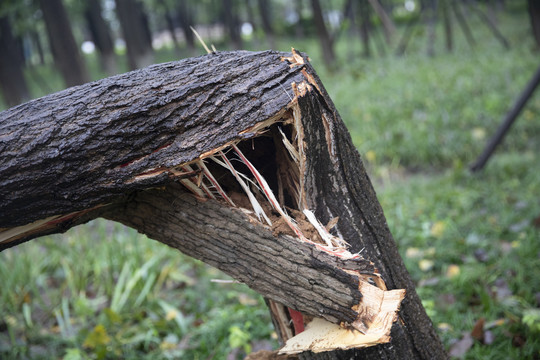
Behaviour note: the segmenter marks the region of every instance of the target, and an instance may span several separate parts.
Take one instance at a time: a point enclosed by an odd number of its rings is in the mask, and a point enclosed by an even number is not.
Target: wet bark
[[[407,294],[391,333],[391,343],[368,348],[319,354],[302,353],[304,359],[394,358],[405,359],[442,359],[446,356],[400,257],[373,188],[347,130],[312,67],[297,55],[284,62],[283,57],[291,54],[272,52],[229,52],[158,65],[66,90],[16,107],[0,114],[0,212],[0,250],[51,232],[62,232],[75,225],[99,216],[122,222],[229,273],[271,299],[306,314],[323,317],[332,322],[349,322],[355,315],[349,309],[362,296],[357,289],[358,278],[342,270],[349,267],[370,273],[369,262],[343,262],[287,235],[274,234],[259,222],[254,222],[241,211],[211,200],[197,200],[176,183],[183,178],[169,171],[180,165],[189,163],[234,141],[257,141],[257,126],[282,117],[292,110],[299,115],[305,163],[301,170],[305,208],[311,209],[323,224],[339,216],[336,232],[367,259],[373,261],[389,289],[406,288]],[[24,225],[42,219],[29,230]]]

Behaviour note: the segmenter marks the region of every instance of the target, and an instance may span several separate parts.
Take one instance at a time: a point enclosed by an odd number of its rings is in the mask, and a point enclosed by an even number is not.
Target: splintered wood
[[[346,239],[331,233],[331,229],[337,225],[340,219],[334,218],[325,227],[310,209],[305,208],[304,187],[302,176],[305,159],[300,111],[297,107],[297,99],[313,89],[309,83],[292,84],[295,97],[287,110],[278,117],[262,122],[248,131],[256,137],[272,138],[274,154],[265,154],[274,157],[276,162],[274,171],[277,178],[272,188],[263,175],[252,162],[252,151],[257,150],[253,139],[233,142],[205,154],[196,162],[182,167],[185,172],[198,170],[196,176],[182,179],[182,183],[197,197],[202,200],[208,198],[221,200],[230,206],[239,208],[253,220],[273,230],[274,237],[286,234],[313,245],[319,250],[346,262],[362,258],[361,253],[351,253]],[[306,351],[318,352],[371,346],[389,341],[392,324],[397,318],[399,307],[405,295],[405,290],[388,290],[376,269],[370,274],[356,270],[342,269],[347,273],[358,277],[362,300],[352,308],[359,314],[354,322],[335,324],[323,319],[300,315],[301,327],[295,318],[295,329],[281,331],[286,344],[278,353],[282,354],[294,354]],[[216,179],[223,179],[226,173],[237,182],[236,191],[221,185]],[[296,311],[292,310],[286,311],[275,311],[274,316],[282,317],[283,325],[290,321],[288,314]],[[212,174],[209,164],[217,165],[226,171],[219,176]],[[298,64],[300,56],[287,60],[294,64]],[[286,205],[285,194],[289,197]]]

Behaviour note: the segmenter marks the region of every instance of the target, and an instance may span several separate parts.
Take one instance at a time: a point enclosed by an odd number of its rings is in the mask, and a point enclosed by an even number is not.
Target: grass
[[[485,170],[473,176],[465,168],[478,154],[536,68],[539,55],[532,52],[526,12],[508,14],[500,19],[501,29],[513,46],[506,52],[479,23],[472,23],[478,46],[471,51],[458,32],[455,54],[445,54],[440,33],[436,58],[424,56],[425,35],[417,34],[406,57],[389,56],[368,60],[349,54],[359,54],[360,41],[342,38],[337,45],[340,61],[334,72],[322,68],[317,43],[311,39],[280,41],[280,49],[287,50],[291,45],[309,53],[365,161],[395,239],[420,296],[446,347],[454,353],[463,350],[466,359],[537,359],[540,355],[540,260],[539,228],[533,223],[540,215],[538,160],[540,128],[540,92],[534,96]],[[231,351],[234,359],[253,349],[276,346],[268,314],[261,297],[241,284],[211,282],[213,278],[228,279],[222,273],[119,225],[96,220],[66,233],[33,241],[0,253],[0,358],[34,358],[97,359],[117,358],[188,359],[225,358]],[[481,318],[485,319],[484,340],[465,346],[463,341]],[[36,70],[53,91],[62,83],[44,67]],[[165,60],[169,53],[161,52],[158,59]],[[34,95],[44,91],[34,84]]]

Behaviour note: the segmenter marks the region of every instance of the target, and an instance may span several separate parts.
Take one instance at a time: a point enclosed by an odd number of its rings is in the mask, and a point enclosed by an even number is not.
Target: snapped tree
[[[0,251],[45,234],[58,233],[98,217],[119,221],[155,239],[218,268],[266,296],[279,339],[286,344],[280,351],[307,359],[381,359],[441,359],[447,357],[401,259],[372,186],[348,132],[332,102],[305,55],[294,52],[222,52],[149,67],[69,89],[0,112]]]

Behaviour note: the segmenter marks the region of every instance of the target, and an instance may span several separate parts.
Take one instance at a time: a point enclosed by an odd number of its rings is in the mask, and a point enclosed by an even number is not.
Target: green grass
[[[509,39],[513,48],[506,52],[480,23],[471,22],[479,46],[471,51],[456,28],[456,53],[445,53],[439,32],[436,58],[425,57],[425,35],[418,33],[405,57],[386,56],[367,60],[359,57],[360,40],[343,37],[337,45],[340,60],[335,70],[327,71],[321,64],[318,44],[313,40],[280,40],[279,48],[286,51],[292,46],[307,52],[347,125],[367,167],[404,261],[417,286],[418,292],[447,349],[469,332],[480,318],[484,318],[494,340],[489,345],[476,341],[464,357],[468,359],[532,359],[540,357],[540,252],[539,229],[532,224],[540,214],[540,181],[537,155],[540,149],[540,92],[534,96],[483,173],[472,175],[465,168],[479,153],[538,65],[538,54],[533,51],[525,12],[500,17],[501,30]],[[0,253],[0,358],[22,358],[106,359],[111,358],[194,359],[223,358],[233,350],[238,358],[255,347],[277,346],[262,298],[241,284],[211,282],[213,278],[227,279],[222,273],[119,225],[103,221],[95,221],[61,235],[36,240]],[[44,66],[33,71],[33,95],[61,88],[60,78]],[[171,52],[160,52],[157,59],[164,61],[171,57]],[[90,58],[95,79],[103,76]],[[37,86],[36,78],[42,78],[42,86]],[[251,44],[252,50],[264,46]]]

